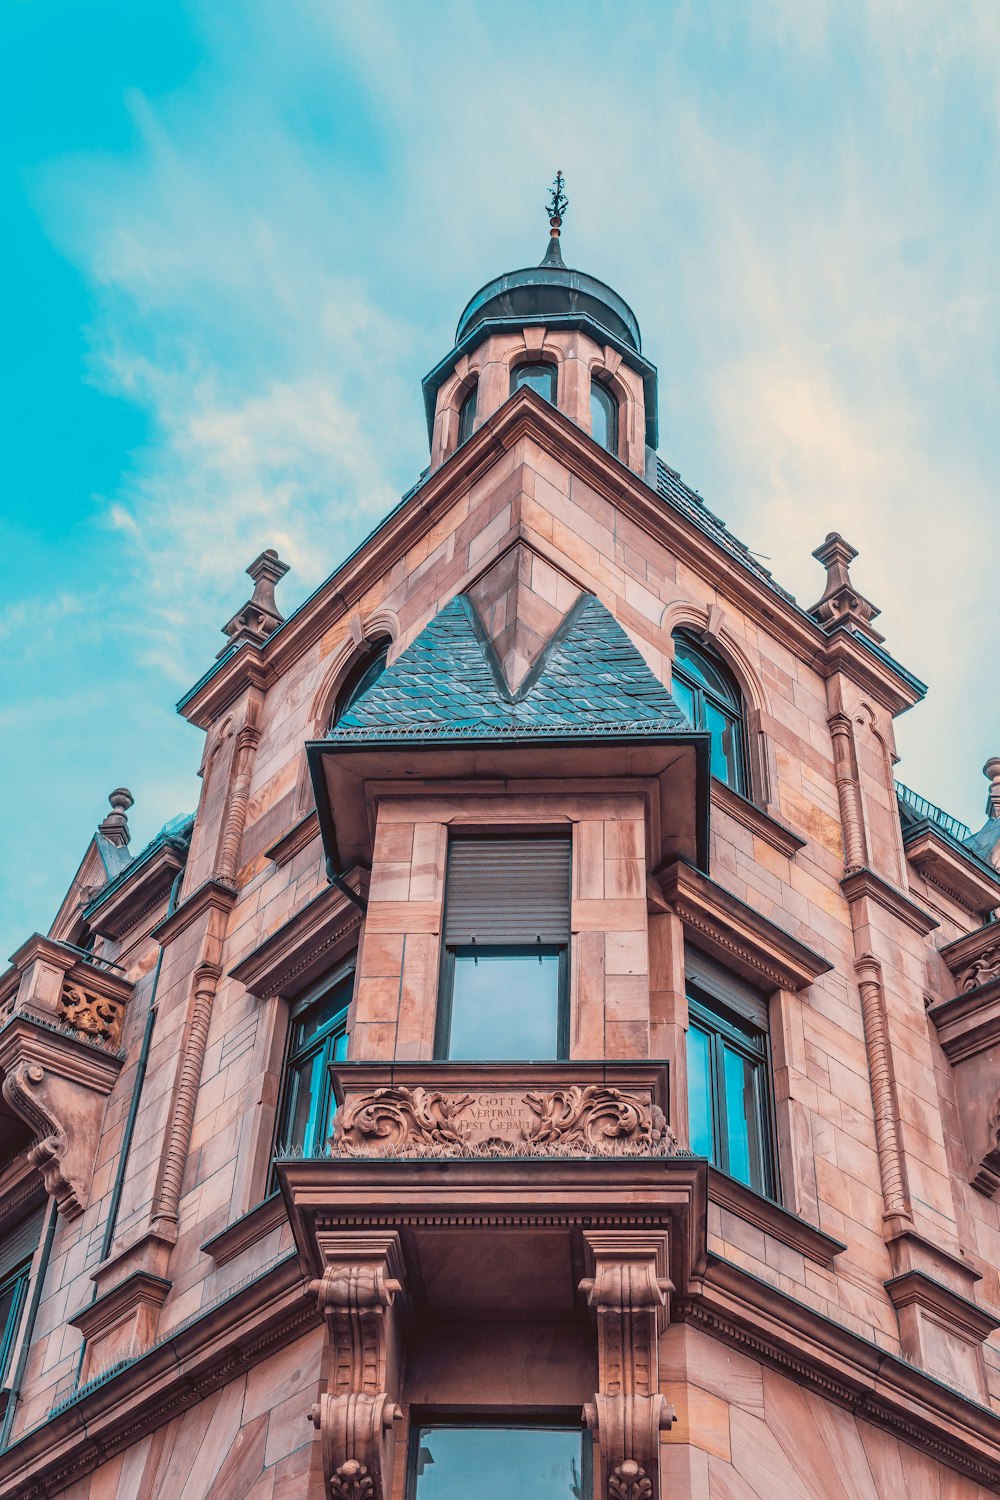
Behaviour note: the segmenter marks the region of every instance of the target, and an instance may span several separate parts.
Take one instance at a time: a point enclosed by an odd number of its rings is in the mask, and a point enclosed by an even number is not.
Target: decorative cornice
[[[992,980],[931,1007],[927,1014],[935,1024],[942,1049],[953,1064],[974,1056],[1000,1043],[1000,971]]]
[[[778,852],[790,858],[807,845],[807,840],[774,818],[754,803],[743,797],[723,782],[713,777],[711,784],[711,800],[713,809],[717,808],[754,834]]]
[[[925,936],[941,924],[908,896],[866,866],[848,872],[840,883],[846,899],[851,902],[868,897],[920,935]]]
[[[166,839],[140,867],[102,902],[99,894],[88,910],[89,925],[97,934],[119,941],[166,901],[177,873],[185,865],[186,851],[174,841]]]
[[[971,1342],[982,1343],[1000,1327],[1000,1319],[979,1304],[958,1294],[924,1272],[912,1269],[885,1281],[884,1287],[896,1310],[915,1305],[936,1315],[941,1322]]]
[[[987,868],[970,852],[965,854],[950,840],[931,826],[924,826],[903,837],[907,860],[931,883],[967,910],[982,918],[1000,904],[1000,873]]]
[[[320,1319],[293,1253],[124,1367],[98,1379],[0,1454],[0,1494],[7,1500],[30,1500],[60,1491],[202,1400],[207,1394],[241,1375],[246,1369],[319,1324]]]
[[[651,883],[653,899],[661,898],[698,937],[699,945],[716,951],[727,964],[755,982],[771,989],[802,990],[834,965],[694,868],[679,860],[654,876]]]
[[[1000,974],[1000,922],[990,921],[938,949],[955,980],[960,991],[967,992],[991,981]]]
[[[767,1235],[801,1254],[816,1264],[829,1268],[833,1265],[834,1257],[847,1249],[845,1244],[776,1203],[763,1197],[745,1185],[714,1167],[709,1167],[709,1200]]]
[[[336,887],[329,886],[304,906],[230,971],[230,975],[246,987],[249,992],[261,998],[270,998],[277,995],[294,996],[309,985],[325,964],[333,962],[337,949],[359,931],[362,918],[362,910]],[[360,883],[363,892],[366,883],[363,879]]]
[[[142,1270],[137,1270],[94,1300],[68,1320],[69,1325],[77,1328],[87,1342],[105,1332],[136,1307],[143,1304],[158,1308],[162,1306],[172,1286],[171,1281]]]
[[[211,877],[200,885],[169,915],[151,929],[151,935],[163,947],[172,942],[194,922],[207,912],[217,912],[225,916],[233,909],[238,893],[235,884],[217,877]]]
[[[318,815],[314,807],[301,818],[264,852],[266,858],[272,860],[280,869],[311,842],[319,837],[319,828]]]

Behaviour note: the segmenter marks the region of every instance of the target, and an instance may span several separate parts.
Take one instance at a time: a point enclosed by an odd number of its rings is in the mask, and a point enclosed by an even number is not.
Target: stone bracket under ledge
[[[68,1321],[78,1329],[85,1340],[85,1352],[80,1374],[80,1384],[86,1382],[114,1363],[147,1350],[154,1340],[159,1312],[171,1288],[171,1281],[143,1271],[136,1271],[104,1293],[99,1293],[91,1303]]]
[[[991,1198],[1000,1190],[1000,980],[1000,933],[983,941],[980,930],[941,950],[962,988],[962,993],[933,1005],[928,1013],[936,1028],[940,1045],[951,1063],[958,1111],[967,1155],[967,1172],[972,1185]]]
[[[40,1170],[46,1189],[66,1218],[79,1217],[87,1206],[106,1099],[122,1067],[122,1057],[97,1044],[15,1010],[0,1031],[0,1067],[3,1097],[35,1134],[27,1159]]]
[[[909,1270],[884,1282],[885,1289],[897,1312],[902,1347],[905,1357],[934,1377],[988,1405],[989,1393],[983,1356],[983,1344],[1000,1325],[1000,1320],[986,1309],[955,1292],[919,1270]]]

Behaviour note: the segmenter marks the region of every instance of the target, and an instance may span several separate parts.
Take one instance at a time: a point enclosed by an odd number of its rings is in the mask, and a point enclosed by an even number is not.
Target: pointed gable
[[[613,733],[691,736],[693,728],[618,623],[594,595],[583,595],[567,614],[514,694],[508,689],[495,652],[469,599],[463,595],[451,600],[329,733],[328,741],[346,743],[366,740],[551,735],[592,736]]]

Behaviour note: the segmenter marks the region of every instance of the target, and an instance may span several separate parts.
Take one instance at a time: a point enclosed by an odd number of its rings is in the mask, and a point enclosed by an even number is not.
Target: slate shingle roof
[[[608,610],[592,595],[584,595],[569,612],[515,694],[510,694],[494,650],[467,596],[453,598],[328,734],[327,741],[344,743],[387,739],[531,737],[549,735],[592,737],[606,735],[692,736],[692,727]]]
[[[706,505],[700,494],[684,483],[679,474],[657,456],[656,465],[657,491],[660,496],[683,514],[732,556],[744,564],[781,597],[794,604],[794,597],[777,583],[770,572]]]

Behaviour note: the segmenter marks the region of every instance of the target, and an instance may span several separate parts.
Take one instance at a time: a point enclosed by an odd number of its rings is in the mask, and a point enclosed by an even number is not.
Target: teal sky
[[[808,606],[823,583],[810,551],[834,528],[861,550],[854,580],[881,608],[888,648],[932,687],[928,701],[899,722],[900,778],[977,827],[982,820],[984,758],[1000,751],[1000,705],[990,662],[997,632],[993,551],[1000,465],[1000,161],[1000,11],[993,0],[719,0],[421,5],[334,0],[5,1],[0,17],[5,225],[2,542],[7,564],[0,608],[0,756],[5,793],[0,878],[0,958],[51,920],[114,785],[134,789],[133,848],[197,800],[200,737],[172,707],[221,648],[220,627],[248,595],[244,565],[271,544],[293,565],[278,595],[286,611],[311,591],[417,477],[427,458],[419,379],[447,351],[463,303],[487,277],[541,257],[546,189],[557,166],[567,175],[566,260],[610,281],[634,307],[660,378],[661,452]]]

